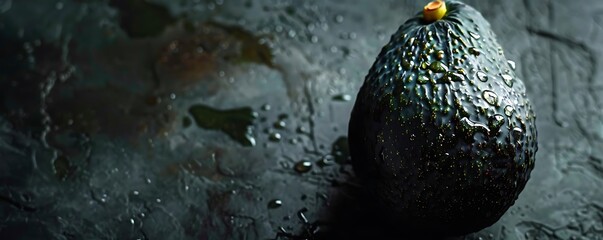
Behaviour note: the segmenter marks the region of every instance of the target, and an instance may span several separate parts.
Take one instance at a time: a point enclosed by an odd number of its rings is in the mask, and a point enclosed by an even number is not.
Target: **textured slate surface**
[[[202,1],[0,0],[0,169],[0,234],[3,239],[260,239],[291,236],[326,238],[359,236],[379,238],[393,233],[392,228],[404,228],[380,223],[360,193],[347,159],[345,145],[348,116],[358,87],[383,44],[402,22],[422,7],[423,1],[368,1],[354,0],[324,1]],[[508,58],[517,62],[517,72],[524,81],[538,117],[539,149],[532,177],[514,206],[494,225],[464,239],[603,239],[603,77],[602,73],[603,35],[603,2],[594,0],[556,1],[476,1],[467,1],[488,18]],[[243,118],[220,116],[220,122],[240,124],[251,118],[252,124],[230,133],[197,127],[189,108],[197,104],[223,109],[251,108],[256,114],[245,113]],[[252,137],[256,146],[243,146],[236,136]],[[313,164],[309,172],[298,164],[302,160]]]

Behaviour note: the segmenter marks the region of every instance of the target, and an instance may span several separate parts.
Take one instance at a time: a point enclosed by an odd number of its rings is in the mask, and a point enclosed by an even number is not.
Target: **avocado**
[[[348,133],[349,147],[354,170],[387,218],[398,226],[414,231],[447,236],[457,236],[477,231],[495,223],[515,201],[529,179],[538,147],[534,113],[523,83],[515,73],[515,63],[507,59],[489,24],[477,10],[463,3],[451,0],[446,2],[434,1],[427,5],[424,10],[401,25],[381,51],[370,69],[358,94],[351,114]],[[427,16],[432,9],[442,4],[446,12],[438,12],[439,16]]]

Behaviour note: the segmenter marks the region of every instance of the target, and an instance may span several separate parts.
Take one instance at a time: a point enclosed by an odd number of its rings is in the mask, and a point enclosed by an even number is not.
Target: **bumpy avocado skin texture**
[[[515,201],[529,179],[538,147],[534,113],[527,97],[524,84],[514,73],[515,64],[507,60],[488,23],[478,11],[460,2],[446,1],[448,12],[444,18],[432,23],[423,22],[421,12],[403,24],[384,47],[371,68],[358,94],[349,125],[349,144],[355,173],[360,177],[380,208],[402,228],[446,235],[460,235],[480,230],[496,222]]]

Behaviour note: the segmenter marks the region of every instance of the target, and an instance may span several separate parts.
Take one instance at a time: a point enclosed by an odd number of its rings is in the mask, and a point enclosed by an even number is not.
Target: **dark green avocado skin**
[[[507,60],[488,23],[479,12],[469,6],[457,1],[446,1],[448,12],[444,18],[432,23],[423,22],[421,12],[404,23],[383,48],[369,72],[358,94],[349,122],[349,143],[354,169],[379,207],[396,224],[409,230],[447,236],[460,235],[477,231],[495,223],[514,202],[528,181],[538,147],[534,113],[527,97],[524,84],[514,73],[515,64]]]

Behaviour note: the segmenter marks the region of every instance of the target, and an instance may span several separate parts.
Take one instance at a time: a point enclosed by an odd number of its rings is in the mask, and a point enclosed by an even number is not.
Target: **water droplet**
[[[261,109],[264,111],[267,111],[271,109],[271,106],[269,104],[266,104],[262,105]]]
[[[516,63],[514,61],[508,60],[507,62],[511,69],[514,70],[515,70],[516,66]]]
[[[305,212],[307,211],[307,208],[302,208],[302,209],[298,211],[298,216],[301,221],[305,224],[307,224],[309,222],[307,218],[304,213]]]
[[[475,39],[477,40],[480,39],[481,36],[478,34],[474,32],[470,31],[469,30],[469,35]]]
[[[521,128],[517,127],[516,127],[512,129],[512,134],[514,138],[514,139],[519,140],[520,140],[523,134],[523,130]]]
[[[340,95],[335,95],[333,98],[333,100],[340,101],[346,101],[344,102],[350,101],[352,100],[352,96],[348,94],[338,94]]]
[[[422,62],[420,66],[421,69],[425,70],[430,66],[428,62]]]
[[[413,37],[411,38],[410,38],[408,42],[410,44],[408,45],[412,45],[411,46],[415,44],[416,39]]]
[[[496,115],[491,116],[489,120],[489,126],[491,130],[499,130],[500,128],[504,123],[505,118],[501,115],[499,114],[494,114]]]
[[[443,64],[443,63],[439,61],[436,61],[430,64],[430,69],[435,72],[440,73],[442,73],[448,71],[448,70],[447,66]]]
[[[406,70],[411,70],[414,66],[414,62],[406,60],[407,59],[402,59],[401,63],[402,67]]]
[[[274,142],[278,142],[280,141],[282,137],[281,137],[280,133],[271,133],[269,137],[269,140]]]
[[[443,60],[444,58],[444,52],[441,50],[440,49],[437,53],[436,58],[439,60]]]
[[[496,105],[498,98],[497,94],[492,91],[488,90],[485,90],[482,95],[483,99],[489,104],[492,105]]]
[[[464,81],[465,78],[464,75],[458,73],[450,72],[446,72],[439,80],[438,78],[438,83],[443,83],[456,82],[460,82]]]
[[[309,131],[303,126],[299,126],[296,130],[297,133],[302,134],[309,134]]]
[[[431,80],[427,77],[428,76],[422,75],[417,78],[417,82],[420,84],[425,84],[429,82]]]
[[[296,31],[292,30],[289,30],[287,35],[288,35],[289,38],[295,38],[296,34],[297,35]]]
[[[306,173],[310,171],[312,167],[312,163],[310,161],[302,160],[304,161],[300,161],[295,164],[294,169],[299,173]]]
[[[484,82],[488,81],[488,77],[486,73],[479,71],[478,71],[476,75],[477,75],[477,77],[480,81]]]
[[[324,167],[332,165],[335,163],[335,160],[334,156],[328,154],[328,155],[323,156],[317,163],[320,167]]]
[[[274,127],[278,129],[285,129],[286,127],[286,122],[282,120],[281,120],[279,121],[278,121],[274,123]]]
[[[511,75],[505,74],[501,74],[501,78],[502,77],[504,82],[507,86],[512,87],[513,85],[513,81],[512,83],[513,77]]]
[[[348,38],[352,40],[356,39],[357,38],[357,34],[355,32],[351,32],[348,34]]]
[[[511,117],[513,115],[514,109],[512,106],[508,105],[506,107],[505,105],[504,111],[505,115],[509,117]]]
[[[477,132],[487,134],[491,131],[490,130],[487,126],[481,123],[473,121],[466,117],[461,118],[461,129],[463,133],[465,133],[466,137],[470,138],[471,137]]]
[[[468,50],[470,54],[477,56],[479,56],[481,53],[482,52],[478,49],[474,47],[470,47]]]
[[[281,207],[283,203],[282,202],[280,199],[275,199],[271,200],[268,204],[268,208],[273,209]]]
[[[451,81],[460,82],[464,81],[465,80],[465,76],[463,74],[459,73],[450,73],[449,76],[450,74],[449,78],[450,76]]]

